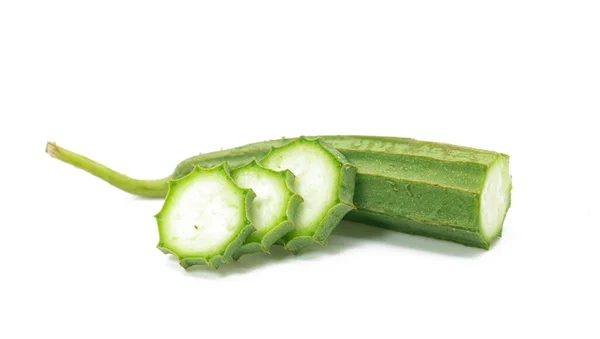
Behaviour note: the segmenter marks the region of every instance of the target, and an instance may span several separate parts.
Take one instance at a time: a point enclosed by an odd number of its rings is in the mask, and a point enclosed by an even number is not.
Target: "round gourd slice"
[[[310,139],[301,137],[279,148],[274,148],[261,161],[262,166],[278,171],[289,169],[296,176],[295,190],[305,200],[298,207],[295,218],[295,229],[283,237],[286,249],[295,253],[308,246],[317,243],[324,245],[329,235],[347,212],[354,209],[353,198],[355,182],[356,168],[348,163],[343,155],[336,150],[319,139]]]
[[[295,177],[289,170],[279,172],[265,168],[254,159],[250,163],[232,171],[231,176],[238,186],[243,188],[252,189],[256,196],[252,203],[252,223],[256,229],[246,240],[245,244],[240,247],[234,255],[236,261],[241,255],[257,252],[268,252],[271,246],[285,235],[294,229],[294,218],[297,207],[302,202],[302,198],[296,194],[293,188]]]
[[[177,256],[181,265],[185,268],[195,265],[205,264],[217,268],[222,264],[231,261],[235,252],[255,229],[250,222],[251,212],[250,207],[255,196],[254,191],[247,189],[243,189],[236,185],[230,175],[227,165],[223,164],[210,169],[203,169],[196,166],[192,172],[179,180],[171,181],[165,202],[161,210],[156,216],[160,238],[159,243],[157,247],[165,253],[170,253]]]

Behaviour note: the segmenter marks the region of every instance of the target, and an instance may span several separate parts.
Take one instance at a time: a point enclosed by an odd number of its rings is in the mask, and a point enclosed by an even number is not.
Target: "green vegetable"
[[[348,161],[358,169],[354,199],[357,210],[350,213],[344,218],[402,232],[452,241],[470,246],[488,249],[492,241],[501,235],[503,221],[510,205],[511,179],[508,169],[508,156],[504,154],[464,147],[404,138],[361,136],[325,136],[320,138],[334,147],[346,157]],[[177,177],[187,172],[195,164],[208,167],[215,162],[226,161],[232,166],[245,162],[247,157],[259,157],[267,153],[271,147],[277,147],[290,141],[285,139],[280,139],[251,144],[231,149],[196,156],[179,163],[173,175]]]
[[[324,245],[329,235],[347,213],[355,208],[352,202],[354,192],[356,168],[348,164],[344,156],[334,149],[317,139],[299,138],[280,148],[275,148],[260,161],[265,167],[275,170],[291,170],[296,176],[295,188],[304,200],[297,209],[295,219],[295,229],[283,237],[286,249],[295,253],[306,247],[315,243]]]
[[[254,160],[248,164],[232,171],[231,175],[238,186],[254,190],[256,196],[252,203],[252,222],[256,229],[247,239],[244,245],[239,248],[234,255],[234,259],[238,259],[241,255],[262,251],[267,252],[273,244],[294,229],[294,220],[296,209],[303,199],[293,191],[295,176],[288,170],[278,172],[266,168],[260,165]]]
[[[230,177],[228,167],[224,163],[216,167],[209,169],[203,169],[197,166],[185,177],[170,182],[167,196],[161,211],[156,215],[160,238],[159,243],[157,247],[165,253],[170,253],[177,256],[181,265],[185,268],[195,265],[205,264],[217,268],[224,263],[233,260],[233,256],[247,238],[255,229],[249,221],[251,214],[251,206],[255,195],[252,190],[239,188]]]
[[[347,214],[345,218],[408,233],[452,241],[471,246],[487,249],[492,241],[501,235],[503,222],[510,205],[511,191],[511,181],[508,155],[465,147],[401,138],[365,136],[325,136],[320,138],[339,151],[357,170],[354,203],[358,209]],[[231,149],[198,155],[185,160],[177,166],[172,177],[178,178],[190,172],[195,166],[210,167],[225,161],[235,168],[245,164],[253,158],[262,158],[273,148],[288,144],[291,139],[280,139],[255,143]],[[52,149],[59,155],[59,159],[84,169],[118,187],[131,193],[148,196],[159,196],[165,192],[166,181],[136,181],[121,175],[106,175],[104,167],[89,160],[83,161],[77,156],[67,156],[63,150],[54,145]]]

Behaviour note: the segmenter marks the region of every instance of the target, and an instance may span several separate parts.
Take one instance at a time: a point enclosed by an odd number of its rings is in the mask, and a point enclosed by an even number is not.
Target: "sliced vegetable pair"
[[[156,216],[160,237],[158,248],[164,252],[176,255],[183,267],[201,264],[217,267],[244,254],[260,251],[268,251],[271,245],[293,229],[292,216],[301,199],[292,191],[294,176],[289,171],[277,172],[264,168],[254,161],[232,172],[225,163],[210,169],[203,169],[197,166],[189,175],[171,182],[168,194],[162,209]]]
[[[171,183],[163,209],[157,216],[160,236],[159,248],[165,252],[177,255],[183,267],[199,264],[207,264],[215,267],[249,253],[268,250],[272,244],[282,238],[287,249],[294,253],[314,243],[325,244],[328,236],[344,215],[353,208],[352,202],[355,168],[347,164],[340,154],[318,140],[301,138],[285,146],[271,151],[262,161],[266,169],[254,161],[229,173],[227,165],[223,164],[208,170],[196,166],[192,173]],[[293,191],[293,185],[303,197],[304,201]]]

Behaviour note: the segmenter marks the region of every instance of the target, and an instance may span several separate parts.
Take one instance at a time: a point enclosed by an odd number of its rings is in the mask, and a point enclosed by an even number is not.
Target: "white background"
[[[548,337],[599,338],[599,251],[598,116],[600,109],[600,11],[597,1],[251,1],[3,1],[0,5],[0,124],[1,152],[0,337],[129,338],[325,337],[484,338]],[[187,272],[154,247],[159,239],[153,217],[163,202],[135,198],[44,154],[48,139],[137,178],[158,178],[168,175],[180,160],[195,154],[278,137],[303,135],[360,134],[403,136],[501,151],[510,155],[514,186],[512,207],[505,222],[504,235],[489,252],[351,223],[342,223],[331,237],[329,246],[294,257],[277,250],[273,255],[252,255],[215,272],[204,268]]]

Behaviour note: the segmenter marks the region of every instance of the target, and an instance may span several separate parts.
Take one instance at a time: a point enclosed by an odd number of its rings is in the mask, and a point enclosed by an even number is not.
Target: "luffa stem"
[[[113,170],[99,163],[81,155],[58,146],[54,143],[48,142],[46,148],[46,152],[51,156],[75,167],[83,170],[97,177],[122,190],[135,195],[152,198],[157,198],[166,196],[169,181],[172,177],[170,176],[162,179],[154,180],[144,180],[134,179]]]

